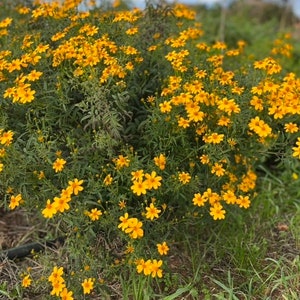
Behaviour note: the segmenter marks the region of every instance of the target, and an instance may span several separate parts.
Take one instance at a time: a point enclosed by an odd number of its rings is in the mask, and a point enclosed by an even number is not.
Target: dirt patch
[[[4,250],[15,247],[32,241],[34,235],[36,235],[36,227],[29,221],[29,217],[27,215],[23,210],[9,211],[4,211],[3,208],[0,212],[0,250]]]

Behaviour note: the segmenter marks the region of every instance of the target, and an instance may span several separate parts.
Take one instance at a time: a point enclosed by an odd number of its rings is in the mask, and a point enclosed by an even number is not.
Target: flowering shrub
[[[5,17],[0,20],[0,79],[1,83],[0,144],[0,186],[3,197],[2,206],[14,210],[20,206],[36,212],[48,230],[48,239],[61,235],[65,239],[64,252],[46,267],[48,280],[25,274],[22,283],[24,289],[34,285],[62,299],[70,299],[83,294],[98,293],[112,277],[116,269],[135,269],[137,273],[150,278],[162,278],[167,269],[167,257],[173,238],[169,229],[171,225],[188,216],[196,220],[210,217],[214,220],[223,220],[234,205],[242,209],[248,209],[256,194],[257,166],[265,162],[271,154],[290,160],[300,157],[299,117],[300,105],[299,99],[300,81],[296,74],[285,70],[283,62],[292,55],[292,47],[287,34],[276,40],[267,57],[248,57],[246,43],[240,40],[232,49],[223,42],[207,42],[200,23],[196,21],[195,12],[180,4],[170,7],[124,10],[115,7],[79,12],[76,7],[81,1],[72,0],[62,3],[35,3],[34,7],[17,6],[14,18]],[[47,287],[38,283],[47,281]]]

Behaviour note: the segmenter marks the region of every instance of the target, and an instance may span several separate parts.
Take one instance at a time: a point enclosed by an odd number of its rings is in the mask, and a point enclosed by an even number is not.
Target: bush
[[[256,195],[257,167],[262,164],[274,164],[279,157],[282,163],[293,163],[293,156],[299,158],[299,78],[283,66],[293,51],[288,33],[277,38],[268,56],[263,58],[248,55],[246,42],[239,40],[233,49],[222,42],[208,42],[194,11],[182,5],[149,7],[144,10],[120,10],[116,7],[96,8],[88,12],[79,12],[76,8],[80,1],[66,1],[61,5],[54,3],[36,4],[32,7],[20,6],[13,12],[14,18],[4,17],[0,21],[2,49],[0,53],[1,97],[1,162],[0,185],[4,208],[24,207],[28,211],[35,211],[47,231],[47,239],[62,237],[66,241],[58,257],[51,256],[48,262],[41,257],[45,270],[40,279],[32,273],[33,285],[28,274],[23,278],[23,287],[31,286],[32,292],[50,294],[65,299],[91,293],[104,295],[113,293],[108,283],[115,281],[119,271],[126,278],[127,271],[135,270],[147,278],[161,278],[168,269],[166,256],[175,238],[171,227],[187,218],[204,223],[211,217],[215,220],[221,220],[235,207],[247,210]]]

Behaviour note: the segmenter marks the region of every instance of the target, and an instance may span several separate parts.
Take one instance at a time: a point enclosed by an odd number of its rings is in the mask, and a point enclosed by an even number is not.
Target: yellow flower
[[[22,282],[22,286],[26,288],[30,286],[32,281],[30,278],[30,275],[26,275],[23,279]]]
[[[296,147],[292,147],[293,152],[292,156],[294,157],[298,157],[300,160],[300,137],[298,137],[297,140],[296,145],[297,145]]]
[[[118,204],[118,205],[121,210],[125,208],[126,206],[126,201],[124,200],[120,200]]]
[[[228,204],[235,204],[237,201],[236,195],[235,195],[234,191],[230,190],[226,191],[222,196],[223,200]]]
[[[162,178],[161,176],[157,176],[155,171],[152,171],[151,174],[146,173],[145,175],[146,179],[145,178],[145,183],[147,187],[147,189],[157,189],[161,186],[161,182]]]
[[[162,276],[162,270],[159,268],[162,266],[163,262],[162,260],[158,260],[158,262],[155,258],[151,263],[151,276],[154,277],[152,278],[157,277],[161,278]]]
[[[137,33],[138,32],[138,28],[136,27],[131,27],[133,28],[128,28],[130,29],[126,30],[126,34],[129,35],[133,35]]]
[[[103,183],[107,186],[112,184],[113,180],[112,176],[109,174],[104,178]]]
[[[224,134],[213,133],[207,136],[203,137],[203,139],[205,143],[214,144],[218,144],[222,142],[224,138]]]
[[[42,211],[43,216],[46,218],[52,218],[54,214],[58,213],[57,212],[57,210],[54,205],[54,204],[50,202],[50,198],[49,200],[48,198],[46,206]]]
[[[35,70],[32,70],[27,76],[26,78],[30,81],[34,81],[38,80],[43,73]]]
[[[291,123],[286,123],[284,129],[285,127],[285,131],[289,133],[295,133],[299,131],[298,125],[295,123],[293,123],[289,122]]]
[[[259,137],[266,137],[272,133],[272,131],[271,127],[262,120],[257,116],[256,117],[251,119],[248,125],[250,129],[251,130],[255,132]]]
[[[72,192],[74,195],[78,195],[78,193],[84,189],[81,185],[83,184],[83,180],[78,180],[76,177],[73,181],[69,181],[68,183],[70,188],[71,188]]]
[[[236,201],[236,203],[240,206],[238,207],[244,208],[248,208],[250,207],[250,203],[249,196],[239,196],[239,197]]]
[[[171,111],[172,107],[170,103],[170,101],[164,101],[164,102],[159,104],[160,110],[162,113],[166,113]]]
[[[63,170],[64,166],[66,163],[66,161],[65,160],[61,158],[57,158],[53,164],[53,168],[57,174],[57,172],[61,172]]]
[[[178,126],[181,127],[186,128],[190,126],[189,120],[182,117],[181,116],[178,120]]]
[[[154,161],[155,165],[159,167],[160,170],[164,170],[166,165],[166,159],[165,155],[161,154],[159,156],[155,157],[154,156]]]
[[[146,218],[149,219],[153,220],[154,218],[158,218],[159,216],[159,212],[160,214],[161,210],[157,209],[153,204],[152,202],[149,207],[146,207]]]
[[[157,244],[157,249],[160,255],[167,255],[167,254],[169,250],[169,248],[166,242],[161,243],[163,244]]]
[[[141,221],[140,221],[136,218],[130,218],[128,221],[128,227],[124,230],[126,231],[124,232],[129,234],[131,238],[135,239],[143,237],[144,233],[142,227],[143,225]]]
[[[68,203],[70,200],[71,202],[71,198],[63,197],[54,197],[54,201],[53,205],[56,210],[62,213],[63,212],[70,209],[70,207]]]
[[[52,284],[52,291],[49,293],[52,295],[59,296],[59,295],[63,290],[65,288],[65,284],[64,281],[58,280],[60,281],[54,281]]]
[[[83,289],[83,293],[86,294],[91,294],[89,293],[93,290],[94,286],[94,278],[87,278],[89,279],[85,279],[81,284]]]
[[[251,100],[250,99],[250,103],[253,107],[254,105],[254,109],[260,111],[262,111],[264,109],[263,104],[263,100],[257,97],[258,96],[253,96]]]
[[[13,19],[8,17],[0,21],[0,28],[4,28],[8,26],[12,23]]]
[[[210,161],[209,156],[204,154],[200,156],[200,160],[202,164],[208,164]]]
[[[224,169],[222,164],[216,163],[212,166],[211,173],[214,174],[219,177],[223,176],[225,173],[225,169]]]
[[[144,261],[144,259],[140,259],[136,261],[137,268],[136,266],[137,270],[138,273],[142,273],[143,272],[146,276],[151,274],[151,262],[150,260]]]
[[[114,159],[114,163],[115,163],[117,169],[120,169],[124,167],[128,167],[130,162],[130,160],[126,157],[122,156],[124,155],[119,155],[117,159]]]
[[[132,187],[131,185],[131,191],[132,189],[133,193],[139,196],[142,194],[146,194],[147,192],[147,183],[145,181],[141,181],[135,180],[133,183]]]
[[[18,196],[11,196],[9,207],[9,208],[13,210],[14,209],[18,206],[20,205],[20,204],[23,200],[21,194],[16,195]]]
[[[219,203],[215,203],[210,209],[210,214],[213,218],[215,220],[221,219],[225,219],[225,213],[226,213],[221,204]]]
[[[190,182],[191,178],[190,174],[186,172],[180,172],[178,176],[179,180],[182,184],[188,184],[186,183]]]
[[[54,266],[53,270],[49,277],[48,276],[48,281],[49,281],[53,284],[55,282],[60,281],[64,282],[64,279],[62,278],[63,272],[64,274],[63,267],[59,267],[59,268],[56,266]]]
[[[92,209],[88,214],[88,215],[92,221],[95,221],[99,219],[102,214],[102,212],[96,208]]]
[[[7,146],[11,144],[12,142],[14,133],[10,130],[6,132],[3,132],[0,137],[0,142],[2,145],[6,145]]]
[[[68,291],[67,288],[63,288],[63,289],[60,294],[59,297],[60,295],[61,300],[74,300],[73,295],[72,297],[73,293],[72,291]]]
[[[194,193],[194,196],[192,200],[194,205],[201,206],[203,206],[207,200],[207,198],[203,197],[200,193],[196,193],[195,195]]]
[[[134,248],[131,244],[128,244],[126,247],[125,254],[127,254],[134,253],[135,249]]]
[[[144,172],[141,168],[141,170],[133,171],[131,172],[132,178],[130,179],[138,181],[142,181],[144,174]]]
[[[119,229],[120,227],[123,232],[129,225],[129,217],[128,213],[125,213],[123,217],[122,215],[119,219],[121,222],[118,226]]]

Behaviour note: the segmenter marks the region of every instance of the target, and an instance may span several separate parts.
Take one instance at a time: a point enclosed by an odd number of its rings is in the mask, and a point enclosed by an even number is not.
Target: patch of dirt
[[[32,241],[32,235],[36,234],[36,229],[34,225],[30,223],[29,218],[24,211],[20,210],[10,211],[5,211],[2,209],[0,209],[0,250],[4,250],[18,246]]]

